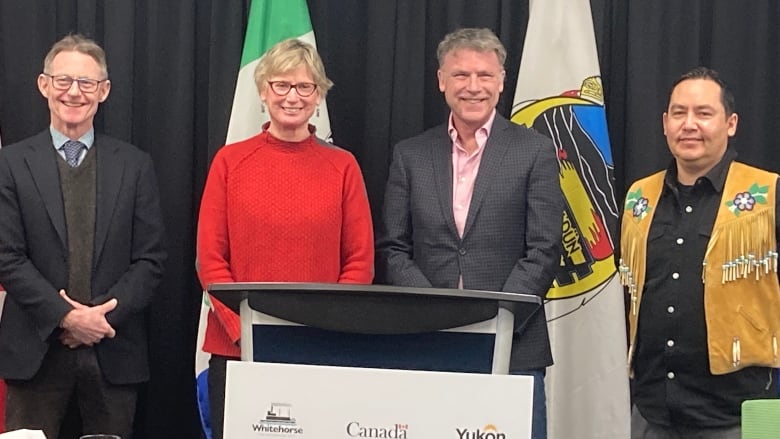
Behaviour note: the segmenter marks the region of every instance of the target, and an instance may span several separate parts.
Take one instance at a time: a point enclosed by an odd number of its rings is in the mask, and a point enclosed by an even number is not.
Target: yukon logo
[[[260,420],[258,424],[252,424],[252,430],[256,432],[271,435],[286,436],[303,434],[303,428],[298,425],[295,419],[291,415],[291,405],[284,403],[272,403],[269,409],[266,413],[264,419]]]
[[[456,431],[458,435],[458,439],[506,439],[506,434],[499,432],[496,426],[491,424],[487,424],[481,429],[473,429],[475,430],[456,428]]]
[[[380,438],[403,439],[407,438],[408,425],[397,423],[388,427],[369,427],[361,425],[359,422],[351,422],[347,424],[346,429],[348,436],[360,438]]]

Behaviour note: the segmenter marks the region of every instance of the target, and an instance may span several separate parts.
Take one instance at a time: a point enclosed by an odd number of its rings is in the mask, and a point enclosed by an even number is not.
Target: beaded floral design
[[[649,200],[642,196],[642,189],[640,188],[633,192],[629,192],[626,198],[624,210],[631,210],[634,218],[639,221],[643,219],[646,215],[652,211],[652,208],[649,204]]]
[[[742,211],[752,211],[756,204],[767,204],[766,196],[768,193],[768,186],[759,186],[754,182],[747,191],[740,192],[731,200],[725,202],[726,207],[736,216],[739,216]]]

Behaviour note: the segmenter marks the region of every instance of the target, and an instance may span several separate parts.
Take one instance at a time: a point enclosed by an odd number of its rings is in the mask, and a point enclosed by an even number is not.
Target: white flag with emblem
[[[546,309],[555,364],[548,371],[546,381],[548,413],[548,438],[553,439],[609,439],[630,437],[630,413],[623,290],[617,278],[613,253],[617,231],[618,211],[613,185],[613,162],[606,124],[603,94],[589,0],[531,0],[529,21],[512,112],[513,122],[530,126],[552,138],[560,166],[560,183],[566,200],[562,234],[563,254],[554,285],[547,294]]]

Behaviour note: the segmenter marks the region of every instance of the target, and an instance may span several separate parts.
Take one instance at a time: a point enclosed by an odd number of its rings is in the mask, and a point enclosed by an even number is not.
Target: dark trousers
[[[26,428],[42,430],[48,439],[57,439],[70,399],[75,397],[82,421],[82,434],[102,433],[119,435],[123,439],[132,439],[132,429],[137,397],[137,385],[112,385],[103,378],[94,349],[87,347],[71,349],[57,342],[53,342],[44,358],[41,368],[31,380],[7,380],[6,415],[6,429],[11,430]]]
[[[670,427],[649,423],[641,414],[635,405],[632,409],[631,420],[631,439],[741,439],[741,426],[722,428],[707,428],[675,427]]]
[[[513,375],[521,375],[530,376],[534,378],[533,393],[532,426],[532,439],[547,439],[547,415],[546,396],[545,381],[546,369],[537,369],[539,370],[509,372]]]

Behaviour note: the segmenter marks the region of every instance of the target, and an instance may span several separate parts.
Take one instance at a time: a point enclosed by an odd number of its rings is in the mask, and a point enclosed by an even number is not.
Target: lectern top
[[[406,295],[437,296],[478,299],[497,301],[518,302],[540,305],[542,301],[540,297],[532,294],[499,292],[480,290],[412,287],[404,287],[385,285],[371,285],[327,283],[257,282],[237,282],[233,283],[216,283],[208,285],[208,291],[212,293],[220,291],[287,291],[332,293],[391,294]]]
[[[209,285],[209,292],[231,309],[238,311],[242,300],[246,299],[250,308],[278,318],[324,329],[346,332],[375,333],[412,333],[458,327],[490,319],[496,316],[499,308],[507,309],[514,314],[516,324],[520,325],[540,307],[542,302],[540,297],[533,295],[457,289],[413,288],[381,285],[330,284],[317,283],[223,283]]]

